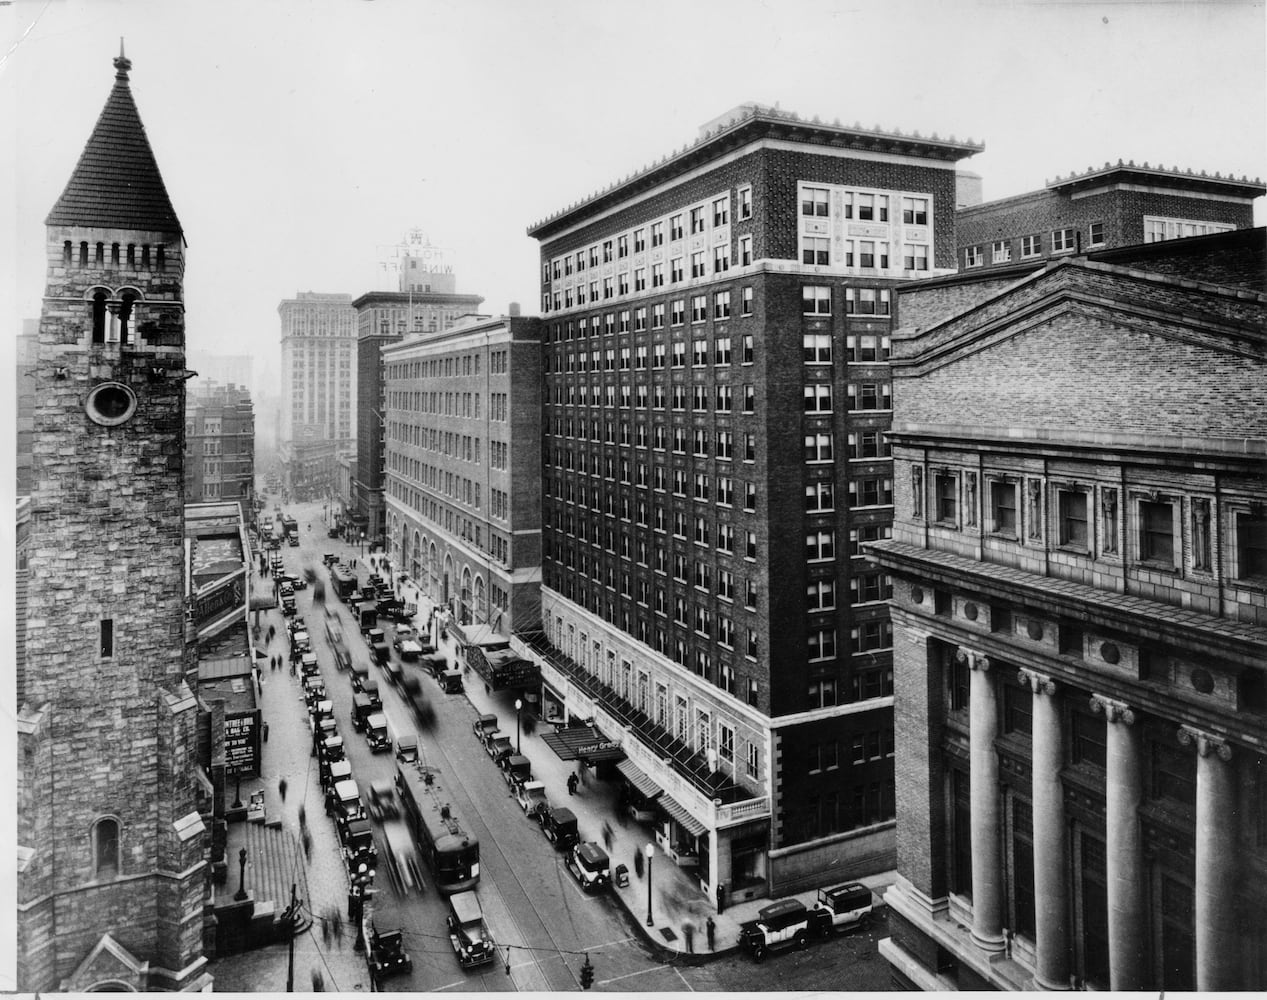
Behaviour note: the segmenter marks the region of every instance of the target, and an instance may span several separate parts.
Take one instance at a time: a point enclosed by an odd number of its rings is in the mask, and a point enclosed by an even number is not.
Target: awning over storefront
[[[618,771],[631,783],[633,787],[649,801],[663,795],[664,790],[630,760],[626,759],[619,762],[616,766]]]
[[[682,825],[692,836],[698,836],[708,829],[671,797],[665,793],[657,801],[658,805],[672,818]]]
[[[569,727],[550,733],[543,734],[543,741],[564,761],[579,760],[589,763],[622,760],[625,755],[618,742],[609,739],[594,727]]]
[[[275,609],[278,605],[274,598],[265,596],[253,596],[250,598],[249,609],[252,612]]]

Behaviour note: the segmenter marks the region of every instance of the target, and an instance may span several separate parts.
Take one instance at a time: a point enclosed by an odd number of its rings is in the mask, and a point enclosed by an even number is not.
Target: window
[[[827,188],[805,187],[802,192],[801,215],[815,217],[828,217],[828,192]]]
[[[804,334],[803,339],[803,355],[805,364],[830,364],[832,360],[831,339],[830,334]]]
[[[1162,563],[1170,566],[1174,566],[1174,532],[1173,517],[1174,505],[1170,502],[1154,502],[1140,500],[1138,504],[1139,524],[1139,557],[1141,561]]]
[[[992,245],[992,263],[996,264],[1010,262],[1012,258],[1011,244],[1007,241],[995,241]]]
[[[713,269],[714,273],[722,273],[728,270],[730,266],[730,245],[727,243],[715,247],[713,253]]]
[[[741,187],[738,192],[738,219],[743,220],[751,218],[752,214],[752,191],[751,187]]]
[[[602,247],[602,263],[610,263],[613,259],[613,241],[608,240],[603,242]]]
[[[741,363],[746,365],[754,363],[755,351],[755,337],[751,334],[745,334],[742,339],[742,350]]]
[[[832,412],[832,386],[826,382],[804,386],[805,412]]]
[[[864,335],[860,336],[847,336],[846,341],[849,361],[855,363],[863,363],[886,362],[889,357],[890,339],[886,336]],[[887,310],[887,297],[884,304]]]
[[[642,253],[646,248],[646,230],[642,228],[635,230],[633,234],[634,248],[634,253]]]
[[[903,225],[927,225],[928,200],[923,198],[903,198]]]
[[[810,580],[807,585],[807,609],[813,611],[832,610],[836,607],[835,594],[835,582],[832,578],[823,580]]]
[[[978,267],[982,265],[984,261],[983,253],[981,247],[970,247],[965,250],[965,267]]]
[[[669,239],[672,241],[677,241],[682,239],[684,234],[683,217],[680,213],[670,217],[669,224]]]
[[[1241,513],[1236,516],[1236,536],[1237,578],[1243,580],[1267,580],[1267,517]]]
[[[834,509],[834,484],[830,481],[819,481],[805,484],[806,512],[826,512]]]
[[[753,312],[753,301],[754,289],[750,286],[744,286],[741,292],[741,316],[750,316]]]
[[[100,656],[103,658],[111,658],[113,655],[113,619],[101,619],[100,626]]]
[[[706,269],[705,254],[702,250],[690,254],[691,279],[700,278],[706,276]]]
[[[684,277],[684,271],[683,258],[679,256],[671,259],[670,264],[670,281],[674,283],[679,283],[683,281]]]
[[[120,875],[120,832],[119,823],[114,818],[101,818],[92,827],[94,870],[94,878],[112,878]]]
[[[729,196],[714,200],[713,205],[713,226],[718,227],[727,225],[729,221]]]
[[[731,364],[731,338],[723,336],[715,338],[714,347],[714,366],[727,366]],[[717,318],[725,318],[729,316],[729,292],[717,294],[727,296],[724,305],[726,315]],[[729,411],[730,386],[726,386],[726,396],[727,404],[724,409]],[[720,404],[722,386],[719,386],[719,410],[724,408]]]
[[[1075,248],[1076,241],[1075,230],[1071,228],[1063,228],[1065,229],[1052,230],[1051,235],[1053,253],[1072,252]]]
[[[685,299],[673,300],[670,304],[670,322],[672,326],[678,326],[683,325],[685,318]]]
[[[759,746],[754,743],[747,744],[746,773],[749,778],[756,779],[759,775]],[[756,694],[755,687],[756,681],[750,681],[749,704],[756,704],[755,698]]]
[[[804,435],[804,460],[809,463],[830,462],[833,457],[832,438],[830,433],[816,433]]]
[[[874,221],[875,217],[875,195],[866,193],[860,193],[856,195],[857,214],[856,218],[861,221]]]
[[[807,315],[831,315],[831,289],[827,286],[803,286],[802,292],[803,304],[803,313]]]
[[[718,756],[722,760],[733,764],[734,757],[735,731],[733,727],[723,722],[718,722]]]
[[[928,246],[923,244],[905,244],[903,251],[903,265],[906,270],[928,270]]]
[[[1236,227],[1231,225],[1203,221],[1144,216],[1144,242],[1148,243],[1171,239],[1230,231]]]
[[[813,265],[827,265],[829,261],[829,239],[825,237],[805,237],[802,242],[803,248],[802,255],[803,263]]]
[[[665,307],[664,303],[658,303],[652,306],[652,314],[651,329],[656,330],[663,329],[665,324]],[[664,345],[656,345],[662,347]]]
[[[935,484],[936,520],[941,523],[957,526],[957,500],[958,480],[956,476],[949,474],[937,474],[934,480]]]
[[[808,661],[821,661],[834,659],[836,655],[836,630],[829,628],[809,631],[808,638]]]
[[[1017,484],[1004,481],[995,481],[990,483],[990,493],[992,517],[992,532],[1015,537],[1017,532]]]
[[[634,271],[634,292],[641,292],[646,290],[646,268],[636,268]]]
[[[701,323],[706,321],[708,316],[708,304],[706,295],[698,295],[691,298],[691,323]]]
[[[854,652],[860,652],[892,647],[892,626],[890,622],[886,621],[869,621],[851,629],[851,636]]]
[[[617,257],[622,258],[627,257],[629,253],[629,241],[627,235],[622,235],[617,238]]]
[[[1101,246],[1105,244],[1104,224],[1101,222],[1092,222],[1089,227],[1089,236],[1088,241],[1090,246]]]
[[[1036,235],[1022,237],[1021,242],[1021,257],[1024,258],[1039,256],[1042,252],[1041,243],[1041,237]]]
[[[730,318],[730,291],[721,291],[714,293],[714,319],[721,320]]]
[[[693,235],[705,232],[705,210],[703,206],[691,208],[689,213],[690,223],[690,233]]]
[[[1057,504],[1059,523],[1059,544],[1083,550],[1088,549],[1088,510],[1087,493],[1081,491],[1059,490],[1057,494]]]
[[[1101,718],[1091,714],[1090,710],[1074,707],[1071,716],[1071,749],[1072,759],[1075,764],[1087,764],[1102,770],[1106,768],[1106,722]]]
[[[751,235],[746,235],[739,238],[739,264],[744,267],[753,263],[753,239]]]
[[[833,559],[835,554],[834,545],[834,533],[830,531],[809,532],[806,536],[806,557],[808,561],[823,561]]]
[[[1003,684],[1004,720],[1004,733],[1017,733],[1027,736],[1032,736],[1032,692],[1028,689],[1010,681]]]
[[[661,261],[660,263],[653,263],[651,267],[651,280],[652,288],[662,287],[665,282],[665,276],[664,265]]]
[[[650,225],[651,237],[651,244],[652,248],[662,246],[665,240],[664,222],[657,222]]]
[[[1190,750],[1158,741],[1153,741],[1150,746],[1152,759],[1152,794],[1154,798],[1169,799],[1193,807],[1195,803],[1196,771],[1196,756]]]

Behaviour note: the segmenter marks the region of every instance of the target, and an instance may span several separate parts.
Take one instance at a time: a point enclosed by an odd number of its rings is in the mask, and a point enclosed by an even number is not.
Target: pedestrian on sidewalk
[[[569,796],[574,796],[579,780],[575,772],[569,774],[567,781],[567,785]]]
[[[690,922],[685,922],[682,927],[684,940],[686,945],[687,952],[693,954],[693,942],[695,930],[694,924]]]
[[[614,833],[609,821],[604,820],[602,827],[602,835],[605,846],[610,854],[612,848],[614,837]]]
[[[285,801],[288,787],[288,782],[284,776],[278,781],[278,788],[280,796],[283,802]]]
[[[707,919],[705,924],[707,943],[710,951],[715,950],[715,922],[711,914]]]
[[[324,985],[324,978],[322,972],[314,966],[311,971],[311,977],[313,992],[323,992],[325,988]]]

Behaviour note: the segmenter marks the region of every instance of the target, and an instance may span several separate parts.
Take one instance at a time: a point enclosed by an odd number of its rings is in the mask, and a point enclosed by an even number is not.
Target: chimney
[[[519,302],[510,302],[508,308],[508,315],[513,318],[517,318],[521,316],[521,308]]]

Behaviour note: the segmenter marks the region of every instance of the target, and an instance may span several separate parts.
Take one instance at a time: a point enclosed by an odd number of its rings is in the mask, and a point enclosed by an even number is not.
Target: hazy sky
[[[1255,176],[1267,175],[1267,70],[1262,2],[927,2],[768,0],[602,2],[437,0],[20,0],[0,10],[7,23],[0,79],[0,178],[17,196],[0,217],[0,261],[0,318],[38,317],[44,281],[44,217],[62,190],[111,88],[120,35],[125,36],[132,90],[189,245],[186,285],[189,344],[203,350],[256,353],[258,367],[279,367],[278,302],[302,290],[359,294],[373,288],[379,250],[417,226],[454,253],[459,291],[482,294],[485,311],[502,312],[512,299],[537,312],[537,245],[524,232],[531,223],[693,140],[700,124],[743,102],[756,100],[813,117],[983,140],[987,151],[962,163],[983,175],[987,200],[1041,187],[1045,179],[1119,158]]]

